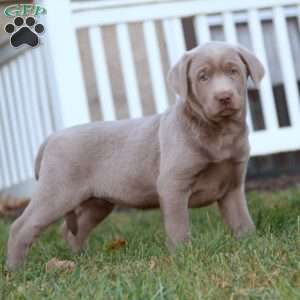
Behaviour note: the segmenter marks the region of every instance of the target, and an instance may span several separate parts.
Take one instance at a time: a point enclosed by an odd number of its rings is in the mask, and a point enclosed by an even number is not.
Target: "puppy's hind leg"
[[[38,188],[32,198],[29,205],[18,219],[11,225],[7,251],[7,266],[9,270],[13,271],[17,269],[23,262],[27,252],[36,237],[49,225],[57,220],[68,212],[72,210],[80,203],[80,199],[75,198],[79,196],[75,193],[69,193],[67,192],[59,194],[52,188],[48,187],[47,189]],[[67,199],[72,199],[72,202],[65,200]]]
[[[73,234],[72,230],[68,227],[68,223],[66,221],[62,226],[62,235],[69,245],[73,252],[77,253],[81,251],[85,247],[85,243],[88,236],[91,231],[112,212],[115,205],[105,200],[97,198],[90,198],[81,204],[75,211],[77,219],[77,233]]]

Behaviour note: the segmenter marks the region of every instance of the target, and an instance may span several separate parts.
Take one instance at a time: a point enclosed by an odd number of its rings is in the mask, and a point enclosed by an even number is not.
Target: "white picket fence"
[[[43,21],[47,31],[43,47],[23,52],[15,52],[6,45],[0,45],[5,51],[5,55],[0,58],[0,101],[1,105],[0,134],[1,143],[0,148],[0,188],[6,188],[32,177],[33,158],[42,139],[55,130],[90,121],[88,102],[82,71],[82,66],[76,34],[78,29],[87,28],[103,120],[116,120],[116,107],[113,95],[104,42],[102,33],[106,25],[114,26],[115,30],[125,91],[129,114],[133,118],[143,116],[139,86],[141,78],[137,77],[133,56],[134,46],[130,41],[129,23],[140,23],[142,27],[156,112],[162,112],[167,108],[170,102],[163,73],[162,60],[155,22],[161,21],[168,54],[168,65],[174,64],[186,49],[182,18],[193,17],[195,32],[198,44],[211,40],[211,25],[223,25],[226,41],[237,43],[236,25],[242,23],[248,23],[253,50],[266,66],[266,74],[259,91],[265,125],[265,130],[254,130],[253,121],[249,113],[247,119],[250,129],[251,156],[261,155],[300,149],[300,100],[295,69],[287,27],[287,17],[297,17],[300,28],[300,0],[225,0],[221,1],[199,0],[115,0],[70,2],[69,0],[45,0],[41,2],[49,12]],[[262,28],[261,20],[272,20],[277,42],[274,46],[278,51],[291,126],[279,127]]]
[[[48,83],[49,82],[44,59],[43,47],[37,48],[33,50],[12,50],[10,45],[6,39],[0,45],[1,49],[0,64],[0,168],[0,188],[6,188],[24,181],[33,177],[33,163],[38,147],[45,137],[53,132],[54,126],[51,114],[51,98]]]

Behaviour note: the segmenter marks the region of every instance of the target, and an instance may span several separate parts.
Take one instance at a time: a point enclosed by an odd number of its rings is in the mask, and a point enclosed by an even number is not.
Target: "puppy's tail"
[[[48,142],[48,139],[46,139],[41,145],[39,149],[38,153],[36,157],[34,169],[35,177],[36,180],[40,179],[39,178],[39,174],[42,160],[44,151],[46,146]]]

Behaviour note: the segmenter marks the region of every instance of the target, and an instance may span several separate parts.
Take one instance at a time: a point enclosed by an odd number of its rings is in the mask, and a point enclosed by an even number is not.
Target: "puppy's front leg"
[[[246,235],[255,231],[255,226],[252,220],[248,210],[246,199],[244,191],[243,185],[239,185],[241,186],[236,187],[227,193],[227,195],[222,199],[218,201],[218,205],[220,209],[221,214],[225,222],[230,228],[236,238],[240,238]]]
[[[170,251],[174,251],[177,245],[188,240],[189,238],[189,224],[188,207],[188,203],[189,193],[184,189],[180,189],[174,184],[169,184],[166,182],[160,182],[159,187],[160,205],[163,216],[164,223],[165,229],[167,236],[167,244]]]

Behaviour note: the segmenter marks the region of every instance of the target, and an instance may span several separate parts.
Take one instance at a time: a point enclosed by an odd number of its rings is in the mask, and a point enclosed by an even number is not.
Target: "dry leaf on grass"
[[[46,272],[48,272],[54,270],[60,270],[70,272],[74,271],[76,265],[75,264],[73,261],[64,260],[60,260],[56,258],[52,258],[51,261],[50,259],[46,265]]]
[[[151,259],[149,263],[149,269],[152,270],[155,268],[156,268],[157,264],[157,261],[155,259]]]
[[[113,241],[108,245],[108,250],[117,250],[125,246],[126,244],[126,240],[122,239],[118,239]]]

